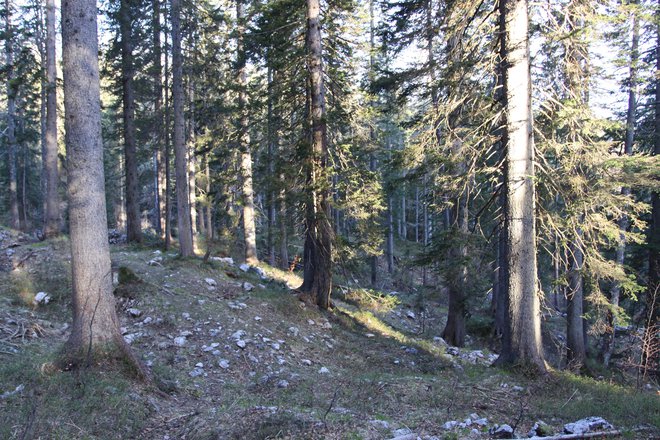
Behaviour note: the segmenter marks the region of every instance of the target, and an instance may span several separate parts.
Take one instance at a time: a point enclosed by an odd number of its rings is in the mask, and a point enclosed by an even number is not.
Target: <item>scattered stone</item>
[[[256,316],[255,315],[254,320],[258,322],[261,321],[262,321],[262,318],[260,316]]]
[[[244,263],[239,266],[239,268],[244,272],[248,272],[249,268],[250,270],[250,265],[246,264],[248,263]]]
[[[289,384],[290,383],[286,380],[282,379],[283,380],[279,380],[277,384],[277,387],[280,388],[285,389],[283,388],[288,388]]]
[[[457,356],[460,354],[460,350],[456,347],[449,347],[446,349],[446,353],[453,356]]]
[[[230,265],[234,266],[234,262],[233,258],[229,257],[212,257],[211,259],[214,261],[216,261]]]
[[[254,285],[248,282],[244,282],[242,286],[242,287],[245,291],[249,292],[253,290],[254,290]]]
[[[239,348],[244,349],[246,348],[247,344],[244,340],[238,340],[237,339],[236,344]]]
[[[275,350],[280,350],[281,347],[279,343],[274,343],[270,345],[272,346],[271,347]]]
[[[183,347],[186,343],[186,339],[184,336],[181,336],[174,338],[174,344],[179,347]]]
[[[195,366],[199,368],[203,368],[204,364],[203,366],[203,363],[199,362],[201,363],[197,363]]]
[[[132,317],[136,318],[141,316],[143,313],[142,311],[136,308],[130,308],[126,310],[128,314]]]
[[[470,435],[474,437],[480,436],[481,433],[480,432],[478,429],[473,428],[470,432]]]
[[[247,333],[243,330],[239,330],[235,332],[230,336],[234,339],[237,340],[238,340],[242,339],[246,334]]]
[[[194,378],[194,377],[198,377],[204,374],[204,373],[203,369],[197,367],[190,371],[189,374],[190,376]]]
[[[191,320],[191,318],[190,313],[185,312],[183,313],[182,314],[182,318],[186,320]]]
[[[143,336],[143,333],[139,332],[135,332],[137,333],[132,333],[124,335],[123,337],[127,344],[131,345],[134,341]]]
[[[218,366],[219,366],[223,369],[228,369],[230,365],[229,361],[224,359],[220,359],[218,362]]]
[[[162,266],[162,264],[163,258],[159,256],[149,260],[147,264],[150,266]]]
[[[145,325],[150,323],[153,322],[153,318],[151,317],[146,317],[142,322],[142,324],[146,324]]]
[[[179,335],[184,337],[188,337],[193,335],[194,334],[190,331],[187,330],[180,332]]]
[[[205,278],[205,282],[208,286],[212,286],[213,287],[217,286],[217,281],[211,278]]]
[[[35,295],[34,300],[34,304],[47,304],[50,302],[51,298],[46,292],[39,292]]]
[[[512,389],[513,391],[520,392],[524,391],[524,388],[520,386],[513,386]]]
[[[332,329],[332,325],[331,323],[326,321],[326,322],[323,323],[322,328],[327,329]]]
[[[457,421],[448,421],[443,424],[443,429],[448,430],[452,430],[460,423]]]
[[[371,420],[369,423],[373,426],[377,428],[385,429],[389,430],[390,428],[391,430],[390,425],[387,421],[381,420]]]
[[[414,432],[408,428],[402,428],[394,430],[393,429],[392,433],[395,437],[395,438],[399,437],[408,436],[412,434]]]
[[[539,420],[533,426],[529,432],[527,437],[544,437],[552,435],[552,428],[543,421]]]
[[[312,361],[308,359],[302,359],[301,362],[303,365],[310,366],[312,365]]]
[[[374,338],[375,336],[375,334],[371,333],[367,333],[366,332],[365,337],[370,338]]]
[[[416,319],[416,315],[415,314],[412,310],[408,310],[406,313],[406,317],[408,317],[410,319]]]
[[[604,419],[600,417],[594,417],[592,416],[579,420],[575,422],[564,425],[564,432],[568,434],[583,434],[603,430],[609,430],[614,429],[612,425]]]
[[[289,327],[288,332],[292,334],[295,337],[297,337],[299,333],[299,329],[296,327]]]
[[[492,438],[497,439],[509,439],[514,438],[514,432],[512,427],[507,424],[501,425],[495,425],[489,432]]]
[[[328,374],[330,373],[329,369],[325,367],[321,367],[318,372],[320,374]]]
[[[485,426],[484,427],[488,425],[488,419],[486,418],[476,418],[478,419],[473,419],[473,421],[476,425],[483,426]]]

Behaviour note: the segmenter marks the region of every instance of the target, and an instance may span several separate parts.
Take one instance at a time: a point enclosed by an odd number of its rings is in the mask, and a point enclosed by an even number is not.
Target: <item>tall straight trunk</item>
[[[275,164],[276,158],[275,156],[278,144],[277,132],[274,126],[273,102],[275,98],[273,95],[273,68],[269,65],[267,69],[267,109],[268,163],[268,170],[270,175],[272,187],[275,187]],[[276,196],[274,188],[271,188],[268,194],[268,232],[267,236],[268,244],[269,264],[274,268],[276,264],[275,240],[276,216]]]
[[[423,219],[423,241],[424,249],[426,252],[429,242],[429,224],[428,201],[427,199],[428,195],[428,187],[426,174],[423,179]],[[423,280],[422,285],[425,286],[427,285],[428,271],[427,265],[423,265],[422,272]]]
[[[307,185],[307,198],[305,248],[308,250],[304,266],[304,280],[300,290],[307,295],[322,309],[328,309],[330,305],[330,297],[332,286],[332,245],[333,233],[330,220],[327,137],[326,132],[326,117],[323,75],[320,6],[320,0],[307,0],[307,65],[310,76],[309,81],[311,120],[311,147],[308,154],[307,165],[308,180]]]
[[[285,176],[282,174],[280,178],[281,189],[279,195],[279,200],[280,212],[279,216],[280,224],[280,265],[281,269],[286,270],[288,269],[289,265],[287,223],[287,213],[285,181]]]
[[[388,220],[387,248],[388,273],[392,274],[394,271],[394,227],[393,204],[393,197],[390,195],[388,198],[388,208],[387,212]]]
[[[253,180],[252,171],[252,160],[248,127],[248,119],[247,106],[248,102],[247,89],[246,55],[244,45],[245,18],[243,8],[243,0],[236,0],[237,28],[237,81],[239,88],[238,104],[239,108],[239,141],[242,200],[243,222],[245,245],[245,260],[250,264],[256,264],[258,260],[256,241],[256,232],[254,208]]]
[[[212,209],[213,201],[211,197],[211,174],[210,170],[209,161],[206,157],[204,169],[205,181],[205,189],[206,195],[205,204],[203,212],[206,220],[206,224],[207,230],[206,232],[208,240],[213,240],[215,237],[214,230],[214,226],[212,216]]]
[[[508,274],[505,286],[509,302],[508,315],[510,326],[510,337],[504,340],[499,362],[532,366],[545,373],[546,369],[542,348],[540,322],[540,302],[537,290],[536,240],[534,204],[534,151],[528,30],[529,21],[527,0],[502,0],[500,6],[504,27],[500,36],[505,39],[505,51],[502,57],[505,61],[504,82],[506,124],[508,135],[505,164],[506,172],[505,188],[506,194],[505,220],[506,252],[508,263]]]
[[[624,145],[624,154],[630,157],[633,153],[636,121],[636,97],[638,77],[640,26],[637,12],[635,9],[632,13],[632,31],[631,54],[629,73],[628,103]],[[615,338],[617,322],[616,317],[616,310],[620,303],[621,283],[615,282],[610,291],[610,305],[611,309],[608,313],[608,328],[604,340],[602,356],[603,364],[607,367],[615,347]],[[626,241],[625,234],[630,220],[624,215],[619,221],[620,234],[616,254],[616,263],[619,267],[623,267],[625,261]],[[623,187],[621,193],[625,196],[629,196],[631,191],[629,187]],[[637,5],[639,1],[633,0],[630,5]]]
[[[375,44],[374,8],[375,0],[369,0],[370,32],[370,41],[369,76],[370,85],[373,85],[375,81],[375,53],[376,49]],[[371,152],[369,160],[369,168],[372,173],[375,173],[377,168],[375,153],[377,146],[377,141],[374,126],[375,120],[370,125],[370,140],[372,152]],[[376,287],[378,271],[378,255],[372,255],[370,259],[371,279],[371,283],[372,287]]]
[[[107,226],[101,127],[100,91],[98,64],[97,21],[97,8],[94,0],[68,0],[62,4],[62,34],[65,120],[67,155],[67,164],[73,298],[73,325],[62,362],[66,366],[96,363],[100,358],[117,357],[126,357],[138,363],[132,355],[121,335],[112,292],[112,278]]]
[[[16,157],[17,153],[17,148],[15,130],[16,120],[15,116],[16,108],[15,98],[16,92],[16,87],[14,83],[14,68],[13,64],[14,48],[13,27],[11,21],[12,9],[12,5],[9,0],[5,0],[5,9],[6,13],[5,22],[5,29],[6,37],[5,44],[7,85],[6,83],[7,96],[6,131],[7,153],[7,158],[9,173],[9,191],[10,213],[10,227],[16,229],[20,229],[20,223],[18,201],[18,182]]]
[[[157,232],[162,238],[164,234],[165,212],[165,193],[166,189],[165,180],[164,148],[163,141],[163,111],[162,107],[163,87],[162,77],[163,73],[162,63],[161,32],[161,15],[160,0],[152,0],[152,34],[154,63],[152,72],[154,85],[154,114],[153,135],[155,143],[155,149],[156,175],[154,192],[155,196],[155,224]],[[165,126],[165,131],[169,129]]]
[[[401,239],[407,240],[408,231],[407,228],[407,207],[405,189],[405,183],[402,185],[403,189],[403,193],[401,199]]]
[[[134,73],[132,47],[133,46],[132,37],[131,0],[120,0],[120,25],[122,69],[122,94],[125,166],[126,188],[126,214],[127,222],[126,229],[128,242],[142,242],[141,222],[139,204],[138,170],[135,135],[135,125],[134,116],[135,112],[134,95]]]
[[[169,249],[171,245],[172,234],[171,231],[172,207],[171,192],[171,158],[170,135],[171,110],[170,101],[169,70],[169,57],[167,47],[167,32],[164,35],[164,45],[166,49],[164,52],[164,98],[165,126],[164,135],[164,165],[163,163],[165,177],[164,188],[165,207],[164,220],[165,228],[164,233],[165,245],[165,249]],[[167,16],[164,16],[165,28],[167,21]]]
[[[198,169],[196,151],[196,107],[195,84],[195,79],[192,66],[188,70],[187,78],[189,109],[188,128],[189,144],[187,149],[188,159],[188,184],[191,224],[194,245],[196,246],[198,233],[198,216],[197,185],[197,173]],[[195,56],[195,37],[191,35],[193,56],[192,63],[196,63]]]
[[[582,367],[586,359],[586,351],[583,318],[584,313],[583,308],[584,297],[583,290],[583,278],[581,273],[584,262],[584,256],[582,240],[582,231],[578,230],[569,250],[570,270],[568,277],[567,310],[567,362],[573,367],[578,369]]]
[[[660,344],[657,336],[660,329],[660,198],[658,192],[652,192],[652,205],[651,222],[648,234],[649,262],[649,271],[646,302],[647,316],[642,357],[642,365],[645,371],[649,369],[656,369],[656,377],[660,375],[657,371],[660,364]],[[656,44],[655,51],[656,61],[655,84],[654,125],[654,145],[653,156],[660,156],[660,0],[658,0],[655,14],[656,32]]]
[[[56,54],[55,7],[54,0],[47,0],[46,7],[46,78],[47,82],[46,99],[46,125],[43,161],[45,174],[44,179],[46,183],[44,225],[44,236],[48,238],[57,235],[60,231],[60,207],[58,161],[57,126],[57,104],[56,83],[57,79]]]
[[[181,45],[180,0],[171,0],[170,7],[172,34],[172,73],[174,133],[173,137],[175,160],[175,170],[177,205],[177,224],[179,245],[181,255],[185,257],[194,255],[194,250],[191,224],[189,196],[188,190],[187,157],[184,128],[184,101],[183,78]]]

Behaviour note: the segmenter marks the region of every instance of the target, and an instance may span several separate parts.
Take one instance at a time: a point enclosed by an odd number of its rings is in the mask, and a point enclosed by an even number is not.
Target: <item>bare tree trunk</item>
[[[280,175],[280,182],[282,186],[279,196],[280,212],[279,216],[280,222],[280,259],[281,261],[280,266],[283,270],[287,270],[289,266],[288,244],[287,223],[287,211],[286,200],[285,179],[284,175]]]
[[[179,245],[181,255],[185,257],[194,255],[194,251],[189,202],[187,166],[186,160],[187,156],[184,128],[184,99],[181,42],[180,5],[180,0],[171,0],[172,51],[173,93],[174,133],[173,139],[174,145],[177,204],[177,224]]]
[[[392,274],[394,271],[394,227],[393,204],[393,197],[389,195],[388,200],[388,209],[387,213],[388,219],[387,251],[388,273]]]
[[[277,132],[274,126],[273,101],[274,101],[273,90],[273,68],[269,65],[267,69],[267,105],[268,155],[268,168],[271,179],[271,186],[275,187],[275,169],[276,153],[278,145]],[[276,197],[275,190],[271,188],[268,194],[268,244],[269,264],[274,268],[276,264],[275,240],[276,214]]]
[[[100,91],[98,65],[97,24],[97,8],[94,0],[69,0],[62,3],[62,29],[65,120],[68,172],[68,186],[73,295],[73,325],[62,362],[64,366],[91,365],[101,358],[126,357],[138,365],[120,334],[112,290],[112,279],[107,227],[101,127]]]
[[[510,337],[503,346],[500,363],[522,364],[532,366],[542,372],[546,371],[541,340],[540,317],[540,302],[537,290],[536,243],[534,203],[534,151],[528,30],[528,0],[502,0],[500,5],[504,26],[502,36],[505,40],[505,73],[506,119],[509,143],[506,147],[506,177],[505,186],[507,200],[505,214],[506,249],[508,262],[508,278],[505,286],[509,301],[508,318],[510,322]]]
[[[169,51],[167,50],[168,44],[167,40],[168,34],[164,33],[165,44],[164,59],[164,96],[165,118],[164,141],[164,165],[163,163],[165,178],[164,190],[165,206],[165,211],[164,215],[165,219],[165,232],[164,236],[165,240],[165,249],[169,249],[171,245],[172,234],[171,229],[172,210],[171,189],[171,159],[170,136],[171,107],[170,104],[169,67]],[[165,27],[167,27],[167,15],[164,16]]]
[[[161,17],[160,0],[152,0],[152,33],[154,50],[153,54],[154,60],[153,72],[154,90],[154,133],[155,149],[154,154],[156,165],[156,173],[154,193],[155,193],[155,224],[157,233],[162,237],[164,236],[165,212],[166,208],[165,203],[166,182],[164,158],[163,131],[163,122],[162,106],[163,88],[162,77],[163,73],[161,57],[162,56],[161,39]],[[164,128],[168,131],[168,126]]]
[[[139,205],[139,195],[136,145],[135,141],[134,100],[134,94],[133,83],[134,75],[132,45],[132,35],[131,0],[120,0],[120,21],[122,68],[122,92],[123,114],[124,144],[126,181],[126,213],[127,222],[126,229],[128,242],[142,242],[140,210]]]
[[[567,313],[567,361],[572,368],[578,369],[582,367],[586,359],[586,351],[583,319],[583,279],[581,271],[583,267],[584,257],[582,239],[582,231],[578,230],[575,238],[569,249],[570,267],[568,278]]]
[[[8,152],[7,157],[9,172],[9,190],[10,212],[10,227],[14,229],[20,229],[20,223],[18,201],[18,186],[17,165],[16,161],[17,149],[15,131],[15,117],[16,107],[15,103],[16,89],[14,82],[14,70],[13,61],[14,51],[13,44],[14,40],[13,33],[13,27],[11,22],[12,10],[12,5],[9,0],[5,0],[5,9],[6,13],[5,22],[5,38],[7,89],[6,139]]]
[[[330,297],[332,286],[332,247],[333,231],[330,223],[329,194],[329,184],[327,160],[328,153],[327,148],[325,103],[323,75],[320,6],[319,0],[307,0],[307,28],[308,70],[310,74],[311,132],[311,148],[308,159],[308,198],[307,203],[305,248],[309,250],[306,257],[304,282],[300,289],[304,294],[309,294],[314,302],[322,309],[328,309],[330,305]]]
[[[636,116],[636,97],[638,77],[640,26],[637,11],[633,10],[632,15],[632,32],[631,53],[629,77],[628,103],[624,147],[624,154],[629,156],[633,154],[633,147],[635,134]],[[607,367],[614,350],[617,321],[616,316],[616,310],[619,306],[621,289],[620,283],[615,282],[610,291],[610,305],[611,309],[608,313],[608,329],[605,335],[602,356],[603,364]],[[625,261],[626,241],[625,234],[630,220],[624,215],[619,222],[620,234],[616,254],[616,262],[618,266],[623,267]],[[629,187],[623,187],[621,193],[625,196],[629,196],[631,191]],[[632,0],[631,4],[636,5],[638,1]]]
[[[406,187],[405,182],[402,186],[402,192],[403,190],[401,201],[401,239],[407,240],[408,231],[407,230],[407,218],[406,195],[405,191]]]
[[[56,84],[57,78],[56,57],[55,5],[53,0],[47,0],[46,7],[46,77],[47,81],[46,102],[46,125],[44,155],[44,168],[45,174],[44,178],[46,182],[44,226],[44,237],[48,238],[57,235],[60,231],[60,207],[58,163],[57,128],[57,103]]]
[[[242,182],[242,199],[243,221],[245,244],[245,260],[250,264],[258,264],[258,259],[256,243],[256,230],[255,223],[252,166],[252,160],[250,148],[250,140],[248,128],[246,56],[244,46],[244,37],[245,19],[243,9],[243,0],[236,0],[237,26],[237,80],[239,88],[239,130],[240,166]]]

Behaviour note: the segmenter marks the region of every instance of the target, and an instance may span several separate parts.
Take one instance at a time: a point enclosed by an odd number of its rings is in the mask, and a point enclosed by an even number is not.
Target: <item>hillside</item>
[[[440,301],[419,312],[412,298],[398,292],[379,294],[358,289],[346,289],[346,295],[335,294],[333,312],[322,313],[301,303],[288,287],[298,284],[297,275],[265,266],[249,269],[227,259],[185,259],[154,249],[114,245],[112,257],[116,272],[118,308],[124,337],[153,373],[160,388],[132,382],[126,371],[52,372],[47,366],[65,339],[70,320],[68,243],[63,239],[39,242],[2,231],[0,286],[0,438],[195,439],[329,438],[334,439],[492,438],[496,425],[509,424],[523,438],[539,419],[549,424],[548,431],[561,434],[564,424],[589,416],[602,416],[618,430],[645,429],[628,433],[626,438],[657,438],[660,421],[660,396],[653,385],[634,388],[560,372],[541,378],[529,378],[489,366],[495,356],[473,339],[471,347],[460,350],[446,346],[438,336],[446,310]],[[48,303],[32,305],[35,294],[44,291],[51,297]]]

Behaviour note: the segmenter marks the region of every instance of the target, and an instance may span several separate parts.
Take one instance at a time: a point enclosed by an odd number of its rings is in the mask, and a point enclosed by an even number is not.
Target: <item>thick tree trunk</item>
[[[62,26],[65,121],[67,153],[69,212],[72,265],[73,300],[73,326],[64,354],[63,363],[65,367],[89,364],[103,358],[128,357],[137,363],[131,355],[120,333],[112,290],[112,279],[107,227],[101,125],[100,90],[98,66],[97,23],[97,8],[94,0],[69,0],[62,3]]]
[[[10,227],[16,229],[20,229],[20,223],[18,201],[18,186],[17,165],[16,160],[17,150],[15,130],[16,123],[15,118],[16,106],[15,102],[16,88],[14,81],[14,68],[13,63],[14,47],[13,27],[11,21],[12,9],[12,5],[9,0],[5,0],[5,9],[6,13],[5,22],[5,31],[6,35],[5,44],[6,57],[7,93],[6,133],[7,151],[7,158],[9,173],[9,191],[10,213]]]
[[[132,46],[132,37],[131,0],[120,0],[120,22],[122,65],[122,92],[123,114],[124,143],[126,188],[126,214],[127,222],[126,229],[128,242],[141,242],[142,238],[139,203],[138,170],[135,135],[135,125],[134,116],[135,112],[133,83],[134,77]]]
[[[56,59],[55,7],[54,0],[47,0],[46,7],[46,77],[47,81],[46,100],[46,125],[44,153],[43,157],[45,174],[44,178],[46,183],[44,225],[44,237],[48,238],[57,235],[60,231],[60,207],[58,161],[57,126],[57,106],[56,83],[57,78]]]
[[[152,0],[152,25],[153,53],[154,61],[153,70],[154,92],[154,120],[153,133],[155,144],[156,175],[154,192],[155,194],[155,224],[157,233],[162,237],[164,236],[165,219],[164,219],[166,207],[165,204],[166,178],[165,173],[163,135],[164,130],[163,126],[162,101],[163,89],[162,77],[163,73],[161,57],[162,56],[161,39],[161,17],[160,0]],[[165,130],[169,130],[166,126]]]
[[[180,254],[185,257],[194,255],[194,251],[189,202],[187,166],[187,155],[184,128],[184,99],[181,42],[180,0],[171,0],[172,54],[172,69],[174,133],[173,140],[174,145],[177,205],[177,225]]]
[[[332,286],[332,245],[333,233],[330,221],[327,158],[326,116],[323,78],[322,47],[320,23],[320,0],[307,0],[307,62],[310,75],[311,133],[311,146],[307,163],[308,171],[308,187],[307,212],[305,222],[306,230],[304,264],[305,268],[303,285],[299,288],[305,294],[309,294],[314,302],[322,309],[328,309],[330,305],[330,297]]]
[[[584,261],[584,257],[582,239],[582,231],[578,230],[575,238],[569,249],[570,269],[568,276],[567,315],[567,361],[570,367],[575,369],[579,369],[583,366],[586,359],[586,351],[583,319],[583,302],[584,298],[583,291],[583,278],[581,273]]]
[[[542,372],[546,371],[542,348],[540,322],[540,302],[537,291],[536,240],[534,203],[534,152],[528,31],[528,0],[501,0],[501,12],[504,16],[504,29],[501,36],[505,39],[505,70],[506,116],[508,139],[505,164],[506,170],[505,188],[507,200],[505,214],[506,251],[508,262],[508,276],[505,286],[509,301],[508,319],[510,323],[510,337],[503,346],[500,362],[532,366]]]
[[[632,31],[631,54],[629,76],[628,103],[624,146],[624,154],[629,156],[633,154],[633,147],[635,134],[636,116],[636,97],[638,77],[640,26],[637,11],[632,11]],[[615,282],[610,291],[610,305],[611,309],[608,313],[608,327],[605,334],[602,355],[603,364],[608,367],[615,345],[615,338],[617,322],[615,309],[619,307],[621,288],[620,283]],[[628,218],[624,215],[619,221],[620,233],[619,242],[616,252],[616,262],[618,266],[623,267],[625,261],[626,241],[625,234],[627,230],[629,222]],[[623,187],[621,193],[625,196],[630,196],[630,187]],[[631,4],[637,4],[637,1],[631,1]]]
[[[247,84],[246,57],[244,45],[245,18],[243,8],[243,0],[236,0],[237,28],[237,81],[239,88],[238,102],[240,115],[238,123],[239,129],[240,166],[242,186],[241,196],[242,200],[243,222],[245,246],[245,258],[247,263],[252,264],[258,263],[258,259],[256,243],[256,229],[255,222],[252,165],[252,159],[250,147],[250,138],[248,128],[247,97]]]

